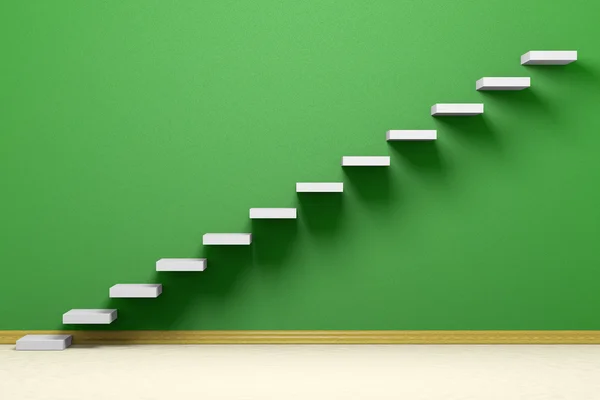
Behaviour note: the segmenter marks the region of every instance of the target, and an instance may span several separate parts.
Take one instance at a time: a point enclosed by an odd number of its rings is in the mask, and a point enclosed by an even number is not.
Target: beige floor
[[[492,399],[505,400],[551,400],[566,399],[587,400],[600,399],[600,346],[365,346],[327,346],[323,345],[283,346],[159,346],[73,347],[63,352],[15,352],[13,346],[0,346],[0,399],[13,400],[121,400],[198,400],[245,399],[310,400],[316,399],[371,400],[379,399],[444,400]]]

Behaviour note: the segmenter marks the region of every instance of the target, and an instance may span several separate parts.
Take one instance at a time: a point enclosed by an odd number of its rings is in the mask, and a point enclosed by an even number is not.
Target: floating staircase
[[[111,324],[117,317],[117,309],[73,309],[63,314],[63,324]],[[16,350],[63,350],[71,344],[71,335],[27,335],[17,341]],[[521,65],[564,65],[577,61],[577,51],[530,51],[521,56]],[[162,292],[162,284],[116,284],[109,289],[110,298],[157,298]],[[530,87],[530,77],[485,77],[476,81],[476,91],[495,90],[522,90]],[[431,116],[474,116],[484,114],[484,103],[439,103],[431,107]],[[156,272],[201,272],[207,268],[207,259],[182,259],[164,258],[156,261]],[[241,245],[246,246],[252,244],[252,233],[205,233],[202,239],[203,245]],[[437,130],[389,130],[386,134],[386,141],[422,141],[437,140]],[[390,167],[390,156],[344,156],[341,163],[342,167]],[[296,193],[343,193],[343,182],[296,182]],[[250,208],[250,219],[297,219],[297,208]]]

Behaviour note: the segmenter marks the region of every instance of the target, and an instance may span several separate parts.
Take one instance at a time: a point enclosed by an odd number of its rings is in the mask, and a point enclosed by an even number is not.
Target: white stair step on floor
[[[343,192],[343,182],[296,182],[296,193],[339,193]]]
[[[476,81],[476,90],[480,91],[487,90],[493,91],[500,90],[522,90],[530,87],[530,77],[484,77]]]
[[[297,219],[297,208],[251,208],[249,214],[250,219]]]
[[[577,61],[577,51],[529,51],[521,56],[521,65],[565,65]]]
[[[16,341],[16,350],[21,351],[57,351],[64,350],[72,344],[72,335],[54,335],[32,334],[24,336]]]
[[[437,140],[437,130],[389,130],[386,134],[386,141],[422,141]]]
[[[109,298],[157,298],[162,292],[162,284],[116,284],[109,289]]]
[[[476,115],[483,114],[484,110],[484,105],[481,103],[439,103],[431,106],[431,116],[472,116]]]
[[[341,166],[369,166],[373,167],[390,166],[390,156],[343,156]]]
[[[252,241],[252,235],[249,233],[208,233],[203,235],[203,245],[250,245]]]
[[[197,272],[204,271],[207,266],[207,260],[204,258],[183,258],[179,259],[175,258],[165,258],[159,259],[156,263],[156,271],[163,272]]]
[[[117,317],[117,309],[73,309],[63,314],[63,324],[111,324]]]

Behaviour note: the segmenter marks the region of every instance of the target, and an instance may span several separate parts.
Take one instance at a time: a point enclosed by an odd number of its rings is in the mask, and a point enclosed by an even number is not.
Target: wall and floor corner
[[[224,331],[250,338],[257,329],[277,337],[309,331],[346,331],[330,335],[352,335],[354,331],[385,331],[398,337],[420,331],[418,340],[441,331],[483,331],[501,335],[541,335],[518,332],[546,330],[541,337],[568,337],[575,342],[599,342],[600,321],[597,317],[600,255],[595,249],[600,217],[597,161],[600,121],[592,111],[600,96],[600,55],[594,42],[600,31],[586,1],[559,2],[550,7],[540,1],[458,2],[448,9],[432,2],[360,4],[308,2],[284,5],[271,1],[236,4],[203,5],[188,1],[175,5],[134,1],[118,5],[3,3],[0,7],[7,59],[2,68],[0,171],[2,175],[0,338],[35,330],[82,329],[61,324],[61,314],[72,308],[118,308],[120,318],[80,337],[136,340],[159,330],[164,335],[228,335]],[[532,49],[578,49],[580,60],[564,67],[522,67],[518,56]],[[474,91],[475,81],[484,76],[530,76],[532,88],[523,91],[487,94]],[[485,103],[485,117],[436,121],[428,111],[433,103]],[[164,292],[156,299],[108,299],[108,288],[118,283],[162,283]],[[209,259],[206,271],[174,274],[155,272],[156,259],[200,257]],[[339,160],[343,155],[390,155],[391,167],[372,171],[340,169]],[[252,232],[252,246],[217,248],[200,245],[205,232]],[[249,207],[298,207],[298,220],[248,222]],[[437,141],[390,144],[383,137],[390,129],[437,129]],[[296,195],[295,182],[344,182],[344,196]]]

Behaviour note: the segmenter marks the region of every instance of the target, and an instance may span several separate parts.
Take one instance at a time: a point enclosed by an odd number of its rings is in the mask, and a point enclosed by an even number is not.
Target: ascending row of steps
[[[63,315],[63,324],[109,324],[117,318],[117,309],[72,309]],[[27,335],[17,341],[17,350],[62,350],[71,344],[71,335]],[[521,56],[521,65],[562,65],[577,61],[577,51],[531,51]],[[114,298],[157,298],[162,292],[162,284],[116,284],[109,289],[109,297]],[[476,90],[521,90],[531,87],[530,77],[483,77],[476,82]],[[440,103],[431,107],[431,116],[470,116],[483,114],[485,106],[481,103],[456,103],[444,104]],[[201,272],[207,268],[207,259],[162,259],[156,262],[156,272]],[[203,245],[250,245],[252,241],[252,233],[206,233],[203,237]],[[437,130],[391,130],[386,133],[386,141],[437,140]],[[341,163],[342,167],[390,167],[390,156],[344,156]],[[343,182],[298,182],[296,186],[296,193],[343,193]],[[251,208],[250,219],[297,219],[296,208]]]

